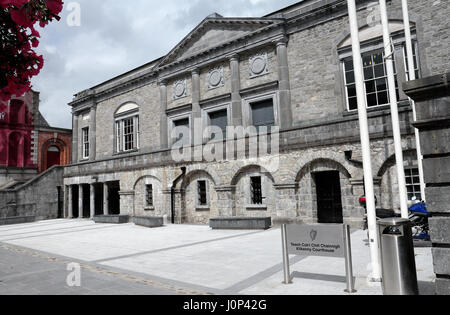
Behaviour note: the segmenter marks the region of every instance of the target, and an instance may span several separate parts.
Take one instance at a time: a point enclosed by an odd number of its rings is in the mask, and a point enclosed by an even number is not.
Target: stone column
[[[103,186],[103,215],[109,215],[109,188],[107,183],[104,183]]]
[[[242,115],[242,101],[240,93],[241,86],[240,81],[239,56],[236,54],[230,57],[231,81],[231,94],[232,118],[232,122],[233,126],[243,126]]]
[[[198,69],[196,69],[192,71],[192,107],[193,117],[201,117],[200,98],[200,73]]]
[[[133,191],[121,191],[119,192],[120,198],[120,215],[127,215],[131,217],[135,216],[134,209],[134,200],[135,192]]]
[[[163,203],[163,207],[164,207],[162,211],[163,215],[165,218],[165,224],[171,224],[172,220],[171,205],[171,189],[163,189],[162,192],[162,196],[164,201]]]
[[[68,217],[69,219],[73,219],[73,187],[74,186],[71,185],[67,186],[68,194]]]
[[[94,184],[91,184],[90,187],[90,218],[93,219],[95,215],[95,188]]]
[[[217,191],[217,195],[218,201],[217,199],[218,216],[221,217],[236,217],[235,202],[234,194],[235,192],[235,186],[222,186],[220,187],[215,187],[216,193]]]
[[[201,96],[200,85],[200,73],[198,69],[192,70],[192,110],[191,133],[192,137],[191,142],[194,146],[194,161],[202,161],[202,157],[203,153],[202,151],[203,135],[202,121],[201,114],[200,100]]]
[[[78,206],[79,210],[79,214],[78,215],[79,219],[82,219],[83,217],[83,210],[84,206],[83,202],[84,200],[83,195],[83,186],[81,183],[79,186],[79,202]]]
[[[174,210],[175,216],[175,224],[182,224],[186,221],[186,217],[187,217],[184,199],[185,192],[184,189],[175,189],[174,195],[175,203],[175,212]]]
[[[168,142],[168,131],[167,108],[167,82],[162,80],[159,84],[160,90],[160,104],[161,102],[160,111],[160,143],[161,149],[165,149],[168,148],[169,143]]]
[[[281,184],[273,185],[276,191],[277,197],[276,195],[277,201],[276,205],[277,215],[277,219],[273,223],[275,224],[289,222],[295,222],[298,216],[298,198],[296,193],[297,189],[297,183],[293,183],[291,184]]]
[[[450,193],[450,91],[449,86],[450,72],[445,74],[408,82],[403,85],[405,93],[416,102],[417,120],[413,125],[420,130],[420,137],[424,159],[423,163],[428,209],[432,216],[430,220],[430,232],[433,245],[432,249],[434,265],[434,270],[437,276],[435,284],[437,295],[450,295]]]
[[[292,116],[291,99],[290,82],[288,61],[287,50],[287,39],[283,38],[276,42],[276,46],[278,66],[279,86],[279,107],[280,111],[279,115],[280,123],[280,128],[284,129],[292,127]]]
[[[96,108],[97,110],[96,105],[93,105],[90,112],[90,116],[89,135],[90,149],[89,154],[90,152],[90,159],[91,161],[95,161],[96,157]]]
[[[73,124],[72,143],[72,164],[74,164],[78,162],[78,144],[79,126],[78,128],[79,116],[75,113],[73,113]]]

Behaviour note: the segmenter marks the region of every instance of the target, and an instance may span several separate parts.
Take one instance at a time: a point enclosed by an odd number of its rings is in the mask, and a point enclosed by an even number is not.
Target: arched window
[[[139,149],[139,106],[134,103],[126,103],[117,110],[115,114],[115,150],[117,153],[134,151]]]

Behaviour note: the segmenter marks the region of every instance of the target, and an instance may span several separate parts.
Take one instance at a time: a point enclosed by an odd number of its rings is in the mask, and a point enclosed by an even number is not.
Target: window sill
[[[390,105],[388,104],[389,105],[385,105],[373,107],[369,107],[366,109],[368,114],[374,113],[378,113],[386,111],[386,112],[390,112]],[[410,104],[408,100],[400,100],[399,99],[398,104],[399,109],[405,108],[410,106]],[[353,116],[357,116],[358,114],[358,110],[355,110],[349,111],[348,110],[342,114],[344,117]]]
[[[116,152],[112,155],[114,156],[129,155],[127,154],[139,153],[140,149],[133,149],[135,150],[126,151]]]
[[[210,206],[208,205],[206,206],[196,206],[196,211],[200,212],[203,211],[210,211]]]
[[[248,211],[267,211],[267,205],[246,205],[247,212]]]

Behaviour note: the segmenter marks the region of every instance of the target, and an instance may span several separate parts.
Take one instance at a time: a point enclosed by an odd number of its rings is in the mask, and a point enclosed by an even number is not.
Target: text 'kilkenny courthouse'
[[[78,94],[70,104],[73,109],[73,148],[72,165],[64,168],[65,216],[75,218],[106,214],[159,217],[165,216],[177,223],[208,224],[210,217],[271,217],[275,223],[284,220],[362,225],[365,214],[357,199],[364,194],[360,138],[347,3],[341,0],[306,0],[261,18],[229,18],[214,14],[205,19],[165,56]],[[401,88],[408,76],[408,62],[414,62],[418,77],[442,73],[450,70],[449,7],[447,1],[409,0],[414,43],[414,61],[406,59],[401,0],[388,1],[389,23],[393,45],[400,119],[404,152],[408,198],[422,199],[417,162],[411,104]],[[381,26],[375,17],[379,10],[375,1],[357,1],[368,110],[375,189],[379,208],[399,210],[399,203],[385,60]],[[219,160],[174,161],[171,146],[181,139],[172,131],[181,126],[192,131],[183,135],[183,144],[193,144],[192,152],[204,149],[211,139],[200,136],[202,143],[194,143],[198,129],[215,126],[223,130],[230,126],[279,127],[279,131],[265,138],[279,137],[279,154],[270,153],[257,159],[238,157]],[[223,142],[224,153],[237,145],[237,140]],[[277,168],[270,167],[257,161],[271,161],[277,159]],[[245,137],[247,144],[251,142],[252,135]]]

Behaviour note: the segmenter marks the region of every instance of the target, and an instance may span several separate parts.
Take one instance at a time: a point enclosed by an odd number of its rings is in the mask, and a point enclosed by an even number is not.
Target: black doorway
[[[117,181],[116,182],[112,182],[108,183],[109,191],[109,214],[112,215],[120,215],[120,194],[119,196],[120,188],[120,183],[121,182]]]
[[[57,214],[57,218],[60,219],[64,217],[63,208],[63,201],[64,195],[63,197],[62,187],[58,186],[57,189],[58,198],[57,201],[57,206],[58,210]]]
[[[102,215],[104,214],[103,210],[104,206],[104,191],[103,184],[94,184],[95,204],[95,215]]]
[[[79,185],[73,185],[72,188],[72,204],[73,218],[78,218],[79,216],[79,189]]]
[[[337,171],[329,171],[327,172],[323,172],[315,173],[314,176],[316,187],[317,197],[318,223],[330,223],[343,224],[343,216],[342,199],[339,172]]]
[[[83,194],[83,218],[90,218],[90,189],[89,185],[81,185],[81,190]]]

